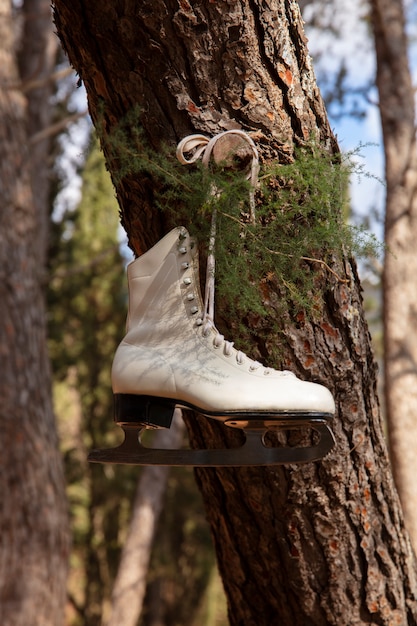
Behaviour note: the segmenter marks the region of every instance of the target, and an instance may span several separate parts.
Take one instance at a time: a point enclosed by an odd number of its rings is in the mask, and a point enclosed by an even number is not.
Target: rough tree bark
[[[372,18],[377,59],[377,79],[380,112],[384,141],[386,189],[385,238],[388,249],[385,258],[383,280],[384,308],[384,369],[386,408],[389,433],[389,441],[395,479],[404,511],[406,523],[415,549],[417,545],[417,458],[413,442],[417,441],[417,421],[415,413],[417,402],[417,339],[415,331],[417,319],[417,293],[416,286],[417,264],[416,246],[417,228],[417,154],[415,116],[415,93],[408,61],[408,50],[402,2],[398,0],[371,0]]]
[[[25,4],[23,34],[31,33],[25,41],[20,74],[17,67],[10,0],[0,0],[0,144],[3,152],[0,161],[0,184],[2,204],[0,215],[0,416],[1,422],[0,457],[0,623],[5,626],[60,626],[64,620],[67,563],[69,547],[65,488],[51,401],[49,362],[46,347],[46,322],[44,295],[46,242],[45,225],[48,219],[48,187],[32,189],[32,181],[36,177],[43,182],[46,156],[44,146],[37,146],[37,162],[33,162],[29,148],[31,134],[49,123],[51,87],[44,84],[33,93],[23,91],[24,82],[34,75],[44,78],[55,62],[55,56],[45,43],[49,40],[53,48],[50,8],[47,0]],[[43,194],[37,199],[35,193]]]
[[[390,471],[376,393],[376,370],[363,311],[359,282],[353,260],[345,258],[336,269],[350,282],[343,283],[312,266],[322,290],[321,319],[313,322],[302,316],[292,319],[289,311],[282,329],[282,350],[285,355],[279,363],[274,355],[275,336],[267,338],[262,349],[254,343],[253,355],[273,366],[291,369],[306,379],[319,381],[332,388],[338,405],[334,428],[338,446],[324,462],[295,467],[199,470],[196,475],[205,500],[227,598],[231,625],[266,625],[277,624],[357,626],[367,624],[417,624],[416,567]],[[240,127],[252,133],[264,160],[275,159],[285,163],[293,157],[294,146],[308,140],[313,132],[328,150],[338,151],[315,80],[297,3],[291,0],[231,0],[218,2],[159,0],[75,1],[55,0],[55,19],[59,35],[71,61],[86,86],[92,120],[107,134],[139,103],[142,108],[141,124],[155,150],[167,139],[173,145],[185,135],[196,131],[211,135],[228,128]],[[152,206],[151,183],[132,174],[117,178],[118,163],[107,156],[131,247],[138,255],[152,245],[167,228],[163,215]],[[227,442],[229,434],[219,425],[194,416],[188,420],[192,443],[211,446]],[[220,316],[227,320],[226,306]]]

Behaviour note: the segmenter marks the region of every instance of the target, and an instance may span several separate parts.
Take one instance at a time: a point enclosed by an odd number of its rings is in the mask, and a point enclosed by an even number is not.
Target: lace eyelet
[[[193,301],[195,298],[195,294],[193,293],[188,293],[186,297],[188,301]]]
[[[183,262],[181,265],[181,269],[185,270],[189,268],[189,263],[187,262]]]
[[[266,377],[267,376],[270,375],[271,371],[267,369],[265,369],[263,373]]]
[[[194,315],[199,312],[197,311],[199,310],[197,306],[192,306],[194,307],[191,307],[190,311],[192,315]]]
[[[183,283],[186,285],[190,285],[192,281],[191,282],[191,278],[187,277],[183,279]]]

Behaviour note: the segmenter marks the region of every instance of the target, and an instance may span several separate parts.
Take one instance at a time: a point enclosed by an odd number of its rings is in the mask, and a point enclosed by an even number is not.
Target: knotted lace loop
[[[244,131],[235,129],[222,132],[216,135],[210,139],[204,135],[196,134],[187,136],[181,140],[177,146],[176,155],[181,164],[188,165],[193,164],[201,158],[203,165],[208,166],[216,143],[222,138],[228,135],[241,137],[250,147],[252,154],[252,158],[250,170],[245,178],[250,181],[251,185],[249,194],[250,198],[250,218],[252,223],[255,224],[255,203],[254,194],[258,179],[259,169],[259,156],[257,148],[251,137]],[[186,158],[185,155],[194,152],[190,157]]]

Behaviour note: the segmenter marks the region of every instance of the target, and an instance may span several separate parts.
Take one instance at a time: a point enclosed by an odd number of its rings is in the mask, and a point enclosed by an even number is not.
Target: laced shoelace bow
[[[195,134],[187,136],[180,141],[177,147],[176,155],[181,164],[190,165],[201,159],[204,166],[208,167],[214,147],[219,140],[227,135],[234,135],[243,139],[251,147],[252,157],[250,169],[246,177],[250,182],[249,198],[251,223],[255,224],[255,189],[258,181],[259,165],[259,158],[258,151],[254,142],[246,132],[239,130],[229,130],[218,134],[210,139],[203,135]],[[212,214],[209,247],[207,261],[204,312],[200,323],[204,325],[203,334],[207,334],[212,327],[218,332],[213,343],[217,348],[224,343],[224,350],[226,355],[230,355],[234,342],[226,341],[216,328],[214,322],[215,276],[215,250],[216,228],[216,208]],[[243,362],[243,352],[237,351],[236,358],[239,364]],[[256,361],[252,361],[250,368],[254,370],[262,365]],[[218,195],[219,191],[213,186],[211,193],[214,196]]]

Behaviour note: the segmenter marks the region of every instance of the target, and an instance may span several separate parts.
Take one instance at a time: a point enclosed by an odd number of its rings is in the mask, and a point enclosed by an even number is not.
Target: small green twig
[[[349,283],[349,279],[344,279],[337,274],[326,262],[321,259],[309,257],[304,256],[296,257],[296,255],[291,254],[273,250],[265,246],[257,235],[248,229],[247,225],[240,220],[229,214],[224,212],[221,212],[224,216],[238,223],[241,227],[245,229],[246,233],[250,234],[263,248],[271,254],[282,256],[289,258],[298,258],[305,261],[317,263],[321,265],[327,269],[339,282],[344,283]]]

